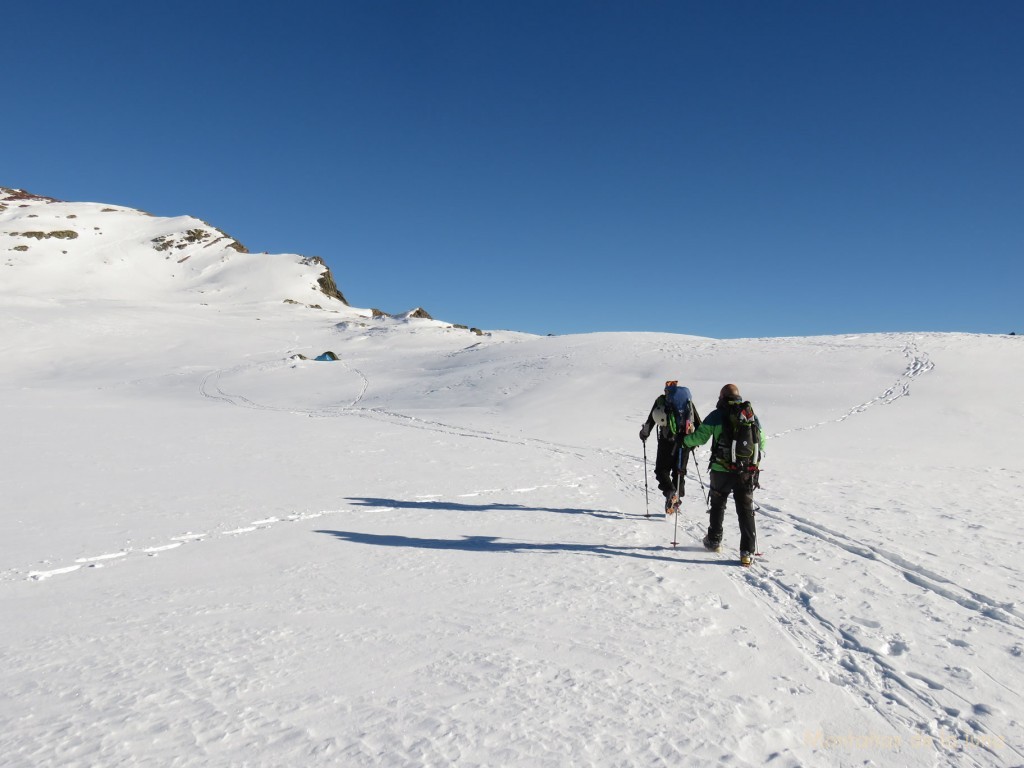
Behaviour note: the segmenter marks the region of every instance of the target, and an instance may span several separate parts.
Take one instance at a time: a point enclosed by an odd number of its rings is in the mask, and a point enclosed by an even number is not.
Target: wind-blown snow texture
[[[88,765],[995,766],[1024,764],[1021,683],[1024,678],[1024,609],[1020,605],[1023,475],[1019,439],[1024,361],[1020,338],[947,334],[903,334],[729,341],[661,334],[598,334],[548,338],[500,331],[481,337],[432,319],[379,318],[314,293],[321,267],[301,260],[188,243],[169,259],[152,242],[199,226],[98,205],[17,200],[0,213],[0,467],[0,765]],[[770,436],[757,517],[761,559],[751,570],[738,567],[736,518],[729,512],[722,555],[702,551],[707,448],[691,466],[675,549],[673,519],[645,515],[644,461],[637,432],[665,378],[689,385],[706,414],[722,384],[735,381],[755,405]],[[69,230],[76,239],[10,235]],[[330,349],[338,362],[304,361]]]

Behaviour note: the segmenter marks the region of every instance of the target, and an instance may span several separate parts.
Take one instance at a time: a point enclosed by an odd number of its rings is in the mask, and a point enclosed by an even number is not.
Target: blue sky
[[[190,213],[222,228],[254,250],[323,256],[352,305],[396,312],[420,306],[449,322],[543,333],[662,331],[724,337],[907,331],[1024,332],[1020,295],[1024,263],[1024,2],[860,1],[557,2],[528,0],[277,2],[37,2],[4,7],[4,93],[0,110],[0,184],[62,199],[116,203],[168,216]]]

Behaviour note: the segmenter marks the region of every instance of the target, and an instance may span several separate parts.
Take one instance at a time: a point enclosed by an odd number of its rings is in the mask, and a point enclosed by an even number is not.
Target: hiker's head
[[[738,386],[734,384],[725,384],[720,391],[720,395],[719,402],[722,403],[739,400],[740,398],[740,392]]]
[[[678,386],[678,380],[670,380],[665,382],[665,388],[666,392],[669,390]]]

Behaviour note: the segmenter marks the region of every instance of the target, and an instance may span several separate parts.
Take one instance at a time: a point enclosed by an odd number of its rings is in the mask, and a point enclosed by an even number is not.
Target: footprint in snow
[[[890,639],[882,650],[883,654],[891,656],[901,656],[910,651],[910,647],[907,642],[900,638],[896,637]]]
[[[121,552],[100,555],[93,557],[79,558],[74,561],[81,564],[91,563],[125,557],[128,553],[125,551],[119,551]]]
[[[907,676],[922,683],[932,690],[945,690],[945,686],[940,683],[930,679],[923,675],[913,672],[908,672]]]
[[[149,555],[154,555],[160,552],[166,551],[180,547],[184,543],[179,541],[169,544],[156,546],[143,549],[143,552]]]
[[[69,573],[77,570],[82,567],[79,565],[75,565],[48,571],[31,571],[28,576],[29,580],[41,581],[55,576]]]
[[[973,677],[973,673],[968,669],[961,667],[951,667],[947,666],[946,670],[952,678],[963,681],[970,681]]]

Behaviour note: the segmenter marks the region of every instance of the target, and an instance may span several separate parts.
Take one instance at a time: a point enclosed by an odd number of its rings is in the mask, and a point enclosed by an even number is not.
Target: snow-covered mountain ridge
[[[250,253],[240,242],[213,226],[192,216],[157,217],[133,208],[86,202],[65,202],[19,190],[0,188],[0,253],[3,259],[1,289],[24,296],[115,300],[129,300],[139,304],[174,301],[196,303],[285,301],[336,309],[348,306],[330,271],[319,257]]]

